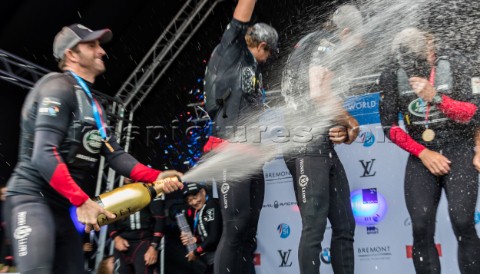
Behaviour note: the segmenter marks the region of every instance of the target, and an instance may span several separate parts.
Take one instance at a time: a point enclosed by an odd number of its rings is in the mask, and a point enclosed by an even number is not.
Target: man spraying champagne
[[[41,78],[29,93],[22,108],[21,125],[21,132],[18,163],[9,181],[6,203],[6,212],[10,213],[7,223],[19,272],[26,274],[45,274],[58,273],[83,274],[83,255],[80,237],[70,219],[69,206],[77,206],[78,221],[86,225],[86,230],[99,229],[98,216],[104,216],[110,219],[116,219],[121,212],[112,207],[117,216],[108,210],[110,201],[130,203],[129,195],[119,194],[105,194],[103,200],[105,208],[91,199],[95,189],[95,172],[101,155],[117,173],[137,181],[149,183],[168,178],[183,175],[176,171],[160,171],[145,166],[124,151],[108,128],[105,110],[91,92],[92,87],[96,77],[106,70],[102,59],[106,54],[100,44],[111,40],[112,34],[109,29],[94,31],[80,24],[74,24],[63,28],[56,36],[53,45],[53,52],[63,73],[51,73]],[[167,179],[157,189],[168,193],[183,187],[177,179]],[[140,195],[149,198],[148,193]],[[117,191],[122,193],[128,189]]]

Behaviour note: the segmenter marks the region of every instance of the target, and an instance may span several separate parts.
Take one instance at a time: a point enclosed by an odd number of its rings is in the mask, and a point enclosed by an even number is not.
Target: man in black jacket
[[[114,254],[115,258],[115,274],[133,274],[138,273],[147,274],[151,274],[155,273],[156,265],[158,258],[158,248],[161,240],[164,234],[166,220],[165,213],[165,201],[160,197],[153,199],[149,206],[133,214],[115,222],[109,225],[109,236],[113,239],[115,248]],[[132,183],[132,180],[125,178],[125,183]]]
[[[205,188],[197,184],[189,183],[184,187],[183,192],[184,197],[187,203],[190,207],[187,211],[187,219],[192,227],[193,237],[189,237],[189,235],[182,233],[181,236],[182,243],[186,245],[194,243],[198,246],[194,251],[190,251],[186,256],[188,261],[193,261],[199,258],[208,266],[204,274],[213,274],[213,269],[215,253],[222,234],[222,220],[218,203],[207,195]]]
[[[209,61],[205,75],[205,105],[213,123],[212,135],[204,148],[205,152],[224,140],[233,139],[232,132],[238,129],[247,128],[246,120],[259,114],[263,111],[263,99],[262,75],[258,64],[264,63],[276,49],[278,37],[276,30],[272,27],[263,23],[250,24],[256,0],[239,0],[235,9],[232,20],[227,27],[220,42],[214,50]],[[264,191],[264,179],[261,173],[239,181],[233,181],[230,174],[242,171],[231,167],[230,169],[224,169],[219,191],[223,222],[223,234],[218,247],[221,252],[217,253],[215,261],[215,273],[219,274],[228,273],[254,273],[253,254],[256,248],[256,232],[261,209],[263,205]]]

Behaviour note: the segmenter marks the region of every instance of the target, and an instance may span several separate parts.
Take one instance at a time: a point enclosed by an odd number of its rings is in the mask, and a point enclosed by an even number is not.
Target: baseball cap
[[[422,31],[415,27],[409,27],[405,29],[396,34],[392,42],[392,53],[398,53],[403,54],[408,52],[413,53],[419,55],[426,55],[427,43],[426,33]]]
[[[63,27],[61,31],[55,36],[53,47],[53,54],[56,59],[60,60],[64,58],[65,52],[68,49],[72,48],[78,44],[78,43],[99,40],[100,43],[106,43],[112,39],[112,33],[110,29],[103,29],[94,31],[80,24],[72,24],[72,25]]]
[[[198,185],[194,183],[186,183],[182,191],[183,197],[185,198],[190,195],[195,195],[200,191],[201,187]]]
[[[263,23],[256,23],[251,29],[249,33],[250,36],[254,39],[258,41],[265,42],[273,53],[277,50],[278,37],[278,34],[276,30],[271,26],[267,24]]]
[[[355,6],[346,4],[348,5],[343,5],[337,8],[332,17],[332,22],[337,28],[341,30],[347,28],[349,28],[353,30],[357,30],[363,26],[363,18],[361,13]]]

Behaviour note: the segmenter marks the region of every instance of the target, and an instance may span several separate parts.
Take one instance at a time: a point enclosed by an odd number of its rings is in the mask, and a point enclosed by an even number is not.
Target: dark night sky
[[[142,1],[116,0],[49,0],[45,1],[27,0],[2,0],[0,12],[0,48],[22,58],[51,70],[56,70],[56,66],[52,53],[53,37],[63,26],[79,22],[93,29],[108,27],[114,32],[114,39],[104,47],[109,57],[105,60],[107,71],[103,76],[97,78],[95,88],[109,95],[115,95],[123,82],[130,74],[179,9],[183,1],[146,0]],[[140,129],[154,125],[167,125],[180,114],[190,110],[185,106],[193,100],[188,92],[195,88],[202,88],[197,80],[203,77],[205,66],[211,52],[218,42],[225,27],[231,18],[236,1],[224,1],[215,8],[214,14],[209,17],[151,93],[140,109],[136,112],[135,123]],[[260,0],[257,5],[253,20],[271,23],[280,33],[280,54],[264,68],[267,85],[273,88],[277,87],[279,69],[290,49],[302,34],[306,34],[321,22],[325,11],[343,1],[287,0]],[[0,121],[3,127],[0,137],[0,185],[7,179],[15,163],[18,144],[19,115],[23,99],[29,91],[0,80]],[[141,135],[133,141],[132,148],[133,154],[143,162],[158,161],[158,148],[148,142],[144,132],[140,131]],[[157,168],[164,163],[153,163]]]

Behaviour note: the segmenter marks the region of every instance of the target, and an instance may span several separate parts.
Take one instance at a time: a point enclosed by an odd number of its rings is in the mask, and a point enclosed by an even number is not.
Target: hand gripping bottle
[[[178,213],[176,216],[177,224],[181,232],[185,233],[189,238],[193,237],[190,227],[187,222],[186,218],[183,213]],[[196,249],[196,245],[195,243],[191,243],[186,246],[189,253],[195,250]]]
[[[109,192],[101,194],[92,199],[104,208],[117,216],[113,219],[108,219],[104,214],[100,214],[97,219],[99,225],[102,226],[113,222],[139,211],[150,204],[151,200],[163,192],[163,184],[168,180],[172,180],[173,178],[156,181],[152,184],[138,183],[131,183],[115,189]],[[174,178],[175,181],[178,178]]]

